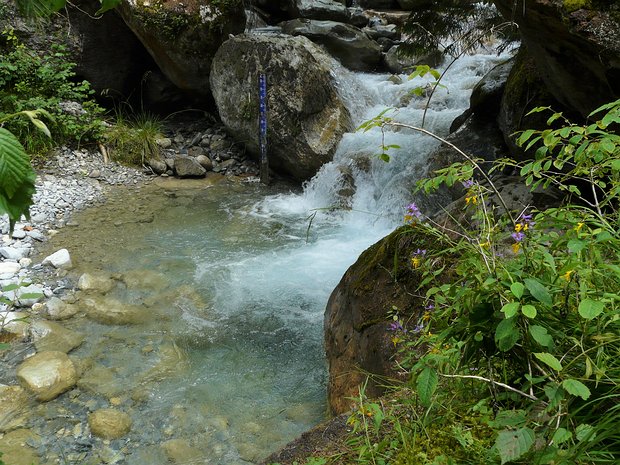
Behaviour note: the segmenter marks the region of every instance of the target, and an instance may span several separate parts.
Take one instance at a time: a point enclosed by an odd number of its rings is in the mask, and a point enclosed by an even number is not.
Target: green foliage
[[[9,114],[20,113],[26,116],[29,110],[38,109],[56,143],[70,143],[95,141],[101,137],[103,126],[101,119],[102,109],[91,100],[92,91],[86,81],[74,82],[74,64],[67,61],[66,50],[61,46],[53,45],[51,54],[44,56],[40,56],[20,43],[12,30],[5,30],[0,37],[0,47],[4,52],[0,57],[0,120]],[[43,120],[39,118],[29,121],[25,118],[13,118],[4,124],[5,128],[13,133],[22,143],[27,152],[33,155],[42,155],[53,146],[49,135],[40,131]],[[63,111],[62,107],[68,102],[80,104],[82,108],[75,114]],[[35,129],[30,122],[35,124]]]
[[[536,158],[519,164],[511,160],[500,160],[495,168],[518,167],[526,183],[535,186],[556,186],[568,193],[565,204],[542,211],[509,211],[486,173],[481,172],[474,158],[438,171],[435,177],[421,182],[418,189],[429,192],[441,185],[463,184],[466,192],[462,203],[464,220],[453,218],[449,229],[429,221],[408,221],[412,237],[436,237],[435,249],[412,252],[411,267],[421,274],[420,287],[410,292],[425,296],[426,312],[405,324],[391,325],[401,332],[391,340],[400,346],[399,368],[409,369],[410,381],[387,399],[370,403],[361,395],[350,421],[354,431],[349,442],[351,453],[330,463],[415,464],[603,464],[620,462],[620,284],[620,141],[615,131],[620,125],[620,99],[594,111],[588,124],[576,125],[552,112],[548,122],[565,121],[561,128],[523,132],[518,139],[523,148],[537,147]],[[381,117],[367,122],[363,127],[394,123]],[[475,173],[486,179],[477,183]]]
[[[60,10],[66,6],[68,0],[15,0],[21,14],[28,18],[40,18],[47,17]],[[121,0],[99,0],[101,5],[100,9],[95,13],[98,15],[102,14],[114,8],[119,4]]]
[[[128,116],[119,111],[117,115],[115,124],[110,127],[105,133],[105,138],[111,150],[112,158],[122,163],[133,165],[144,165],[147,160],[153,158],[159,158],[159,147],[157,144],[157,139],[162,138],[163,124],[162,120],[155,115],[144,112]]]

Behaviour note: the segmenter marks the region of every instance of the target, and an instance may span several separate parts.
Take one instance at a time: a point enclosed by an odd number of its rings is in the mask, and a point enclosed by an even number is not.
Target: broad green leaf
[[[579,424],[576,429],[576,437],[579,442],[586,440],[589,442],[595,438],[596,434],[594,427],[588,424]]]
[[[572,437],[572,433],[564,428],[558,428],[553,435],[552,439],[555,444],[561,444],[571,439]]]
[[[511,284],[510,289],[513,295],[518,299],[519,299],[523,296],[524,290],[525,288],[523,284],[519,282],[514,282],[516,283]]]
[[[562,382],[562,386],[569,394],[580,397],[584,400],[586,400],[590,397],[591,393],[589,389],[586,385],[579,381],[574,379],[566,379]]]
[[[511,318],[516,315],[520,306],[520,302],[511,302],[504,305],[501,310],[505,315],[506,319]]]
[[[537,313],[535,306],[531,305],[524,305],[521,309],[522,314],[528,318],[533,319],[536,317]]]
[[[567,242],[567,247],[571,253],[577,253],[584,249],[585,248],[587,244],[585,241],[577,239],[572,239]]]
[[[548,366],[557,371],[561,371],[562,367],[561,363],[556,357],[551,354],[544,352],[546,353],[534,353],[534,356],[539,360]]]
[[[419,375],[417,381],[417,393],[421,404],[425,407],[430,406],[432,398],[438,383],[438,376],[436,371],[429,367],[425,367]]]
[[[531,278],[524,279],[524,283],[526,287],[530,293],[535,299],[544,304],[550,306],[552,305],[552,299],[551,295],[546,287],[541,284],[538,280]]]
[[[19,140],[9,131],[0,127],[0,178],[2,182],[0,186],[0,190],[3,190],[9,199],[13,197],[21,184],[25,182],[32,171],[29,158]]]
[[[495,445],[499,453],[502,465],[517,459],[529,451],[535,442],[535,432],[528,427],[515,430],[505,430],[500,432],[496,440]]]
[[[497,414],[493,420],[489,422],[489,426],[496,429],[510,427],[514,428],[524,426],[527,420],[527,413],[523,410],[499,410]]]
[[[528,330],[533,339],[540,345],[544,347],[553,347],[553,338],[548,333],[547,329],[541,326],[537,325],[531,325]]]
[[[501,320],[496,329],[495,336],[495,342],[498,348],[502,351],[508,351],[520,340],[520,332],[516,325],[516,318],[512,318]]]
[[[386,163],[390,161],[390,156],[386,153],[381,153],[379,156],[379,157],[382,161],[386,162]]]
[[[585,319],[589,320],[593,319],[602,313],[604,309],[606,303],[600,301],[596,301],[591,299],[584,299],[579,303],[578,310],[579,314]]]

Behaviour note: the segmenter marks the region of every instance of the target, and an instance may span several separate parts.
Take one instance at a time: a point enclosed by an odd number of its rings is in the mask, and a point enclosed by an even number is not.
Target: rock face
[[[268,76],[268,145],[270,166],[299,180],[304,180],[314,175],[321,165],[331,160],[340,139],[344,133],[352,128],[351,116],[339,96],[332,73],[332,59],[306,38],[275,35],[242,35],[232,38],[224,43],[215,57],[211,76],[211,87],[222,121],[237,140],[244,142],[250,153],[258,156],[258,136],[257,132],[258,98],[257,83],[260,68]]]
[[[39,353],[23,362],[17,369],[17,377],[19,381],[25,388],[34,393],[38,400],[43,401],[47,401],[53,399],[76,384],[77,380],[77,373],[75,367],[72,362],[64,352],[53,351]]]
[[[320,21],[304,19],[296,19],[282,24],[283,32],[294,36],[301,35],[307,37],[314,42],[323,46],[346,67],[353,70],[370,71],[377,67],[381,59],[381,49],[379,45],[368,37],[365,33],[353,26],[333,21]]]
[[[527,0],[523,5],[515,3],[511,0],[494,0],[495,5],[504,16],[517,23],[523,40],[535,62],[548,89],[559,102],[585,116],[600,105],[616,99],[620,96],[620,20],[617,12],[612,12],[612,2],[607,2],[608,6],[599,10],[580,8],[575,7],[586,5],[590,2],[567,2],[563,0]],[[576,6],[569,9],[570,3]]]
[[[132,425],[132,421],[128,414],[114,409],[100,409],[88,415],[88,423],[93,435],[106,439],[117,439],[122,437],[128,433]]]
[[[418,315],[423,309],[422,301],[415,290],[419,284],[419,276],[408,263],[410,250],[429,248],[434,239],[424,237],[419,234],[408,234],[401,228],[367,249],[347,271],[331,295],[326,308],[324,324],[326,353],[329,363],[328,401],[332,412],[336,414],[346,412],[353,402],[350,398],[358,397],[358,388],[366,381],[366,373],[396,378],[391,359],[395,352],[388,326],[388,312],[394,305],[398,308],[401,315]],[[370,377],[365,391],[368,396],[373,397],[382,394],[382,388]],[[398,257],[398,263],[395,271],[394,256]]]
[[[245,27],[245,18],[242,1],[238,0],[189,2],[156,0],[149,2],[138,0],[123,0],[118,9],[127,24],[140,40],[166,77],[179,88],[188,92],[199,95],[208,95],[209,87],[209,76],[212,59],[218,48],[229,35],[242,32]]]

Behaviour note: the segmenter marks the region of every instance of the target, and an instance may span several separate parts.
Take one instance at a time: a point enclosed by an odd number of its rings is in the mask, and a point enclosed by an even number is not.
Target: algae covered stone
[[[88,415],[88,423],[93,435],[106,439],[117,439],[122,437],[130,431],[132,423],[130,416],[126,413],[113,409],[100,409]]]

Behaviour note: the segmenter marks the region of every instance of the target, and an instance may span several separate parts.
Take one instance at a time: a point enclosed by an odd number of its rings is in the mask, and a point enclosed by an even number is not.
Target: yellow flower
[[[518,254],[519,250],[520,250],[521,244],[517,242],[517,243],[512,244],[512,250],[515,255]]]
[[[578,222],[576,227],[573,229],[577,232],[579,232],[584,225],[584,223],[582,222]]]
[[[520,223],[516,223],[518,224],[515,224],[514,229],[516,232],[520,232],[522,230],[523,226],[524,225]]]
[[[575,270],[569,270],[563,275],[562,276],[567,282],[571,280],[571,277]]]
[[[490,242],[488,240],[487,242],[481,243],[480,246],[482,248],[488,248],[490,246]]]
[[[425,312],[422,317],[422,321],[426,321],[430,320],[431,316],[430,312]]]
[[[403,341],[401,340],[404,340],[397,336],[393,336],[391,339],[391,341],[395,347],[399,343]]]
[[[412,265],[414,268],[418,268],[421,264],[421,259],[418,257],[414,257],[410,259],[412,260],[411,261]]]
[[[466,204],[469,204],[470,202],[474,205],[476,205],[478,202],[478,197],[474,195],[475,196],[469,196],[465,198]]]

